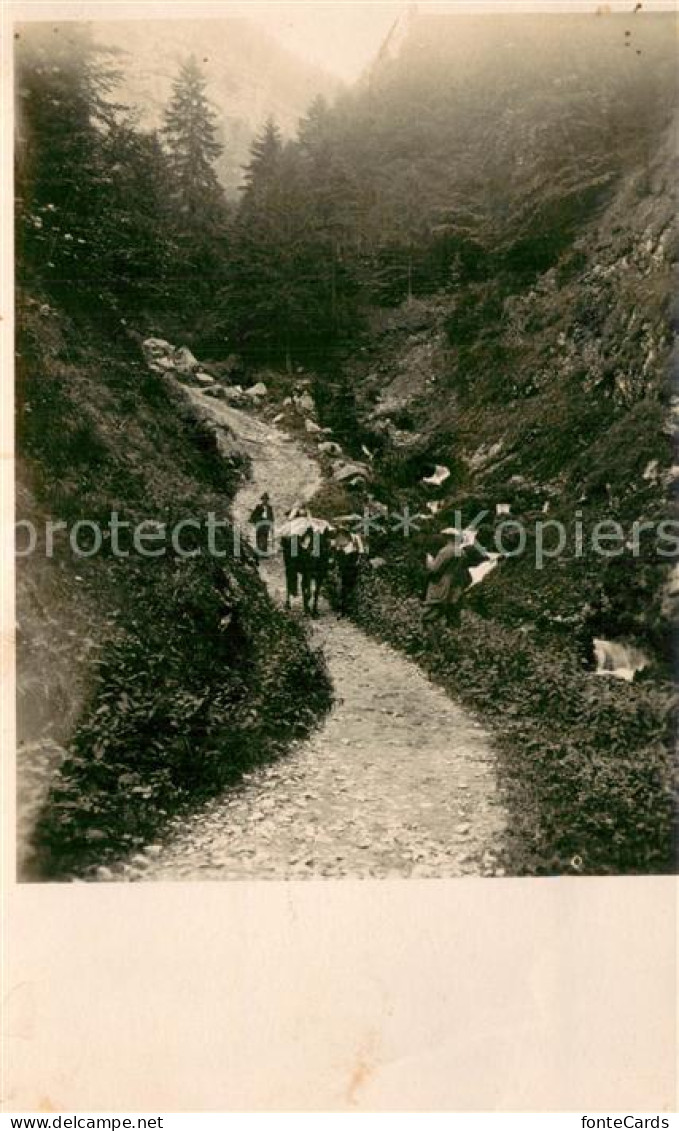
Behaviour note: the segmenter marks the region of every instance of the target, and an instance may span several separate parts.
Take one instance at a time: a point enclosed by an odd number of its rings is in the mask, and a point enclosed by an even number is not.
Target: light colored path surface
[[[426,679],[416,665],[385,645],[368,638],[349,622],[338,620],[326,607],[312,629],[313,643],[324,651],[334,686],[335,706],[322,727],[278,762],[248,774],[240,785],[200,809],[189,819],[177,819],[146,867],[128,866],[129,878],[155,880],[347,877],[449,876],[495,874],[505,823],[495,780],[495,757],[488,734],[481,725]],[[279,517],[297,498],[312,496],[321,479],[318,465],[295,443],[277,429],[247,414],[196,394],[204,405],[210,401],[214,420],[229,426],[253,461],[253,479],[238,493],[233,517],[243,524],[262,491],[268,490]],[[278,557],[263,566],[264,577],[277,600],[283,594],[282,565]]]

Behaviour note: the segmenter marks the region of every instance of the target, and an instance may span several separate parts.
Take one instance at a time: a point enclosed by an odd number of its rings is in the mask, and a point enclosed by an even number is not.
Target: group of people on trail
[[[290,609],[292,600],[302,594],[304,611],[316,616],[320,593],[328,577],[331,567],[335,565],[337,585],[337,611],[340,616],[348,613],[359,578],[361,563],[367,557],[367,548],[364,540],[359,534],[341,527],[335,528],[325,520],[312,516],[305,503],[296,503],[286,514],[285,522],[278,532],[284,563],[286,587],[286,607]],[[264,492],[250,515],[250,523],[254,526],[256,547],[259,554],[269,556],[274,549],[275,516],[268,493]]]
[[[317,616],[319,594],[334,563],[337,581],[337,611],[340,616],[348,614],[357,587],[362,565],[369,557],[368,543],[360,534],[342,524],[335,528],[325,520],[312,516],[306,504],[297,503],[286,513],[286,521],[279,534],[285,570],[287,608],[291,608],[291,600],[299,596],[300,588],[305,612]],[[424,621],[430,623],[444,622],[455,627],[459,626],[466,593],[472,585],[472,570],[488,558],[471,533],[451,526],[441,532],[445,542],[436,554],[426,554],[427,585],[424,600]],[[255,529],[255,543],[259,555],[270,555],[274,549],[275,516],[268,493],[264,492],[249,517]]]

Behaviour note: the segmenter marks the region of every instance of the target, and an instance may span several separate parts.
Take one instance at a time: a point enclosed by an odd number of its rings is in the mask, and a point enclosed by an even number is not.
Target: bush
[[[236,578],[232,571],[194,558],[141,566],[132,578],[126,572],[121,627],[104,650],[94,693],[69,745],[69,754],[38,829],[37,840],[44,875],[78,872],[146,841],[169,814],[233,783],[247,767],[273,759],[291,738],[305,734],[330,701],[330,684],[321,658],[307,649],[302,628],[271,607],[254,573]]]

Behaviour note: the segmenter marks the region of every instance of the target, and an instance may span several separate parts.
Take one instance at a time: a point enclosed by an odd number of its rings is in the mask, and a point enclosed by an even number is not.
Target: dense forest
[[[357,621],[412,655],[438,680],[482,709],[509,705],[518,741],[540,750],[542,786],[520,781],[518,762],[509,776],[524,826],[534,820],[535,798],[572,814],[587,788],[572,751],[580,743],[594,778],[604,746],[623,766],[614,789],[604,765],[592,796],[608,797],[624,832],[604,850],[584,818],[595,867],[660,870],[668,866],[667,740],[670,662],[666,564],[646,545],[639,560],[555,562],[538,574],[517,557],[490,578],[473,613],[479,618],[471,646],[454,640],[433,658],[416,624],[423,556],[455,507],[494,510],[499,502],[520,517],[659,519],[665,512],[673,449],[665,428],[671,336],[672,180],[674,175],[675,27],[672,17],[637,11],[628,14],[456,17],[404,14],[366,74],[351,88],[313,101],[291,138],[273,118],[262,122],[243,170],[230,163],[200,57],[188,56],[178,71],[158,129],[141,125],[136,108],[118,101],[125,59],[96,40],[86,25],[35,25],[17,32],[17,236],[19,293],[55,306],[70,323],[68,351],[86,326],[123,356],[151,336],[183,341],[218,371],[236,370],[245,386],[262,379],[288,393],[297,375],[308,374],[321,417],[355,458],[369,453],[376,495],[387,505],[422,510],[435,496],[434,521],[408,545],[385,534],[374,539],[385,573],[366,582]],[[599,691],[583,681],[596,635],[631,640],[654,658],[639,687]],[[542,828],[521,863],[525,870],[560,870],[582,831],[558,837]],[[27,457],[44,462],[40,401],[28,376],[20,400],[19,441]],[[74,463],[107,463],[85,428],[68,434]],[[62,496],[49,495],[49,506],[85,505],[82,483],[69,494],[62,450]],[[330,516],[352,500],[336,490],[317,502]],[[421,483],[440,464],[451,474],[435,495]]]
[[[321,96],[310,107],[293,140],[284,139],[274,120],[264,123],[251,151],[239,200],[227,200],[214,170],[221,153],[218,112],[206,98],[206,81],[196,57],[185,60],[158,131],[135,126],[135,111],[116,102],[121,62],[80,25],[42,26],[18,33],[20,247],[25,270],[36,270],[70,301],[149,325],[169,312],[200,338],[215,358],[234,351],[275,364],[327,364],[329,354],[355,334],[367,305],[394,304],[412,294],[455,293],[467,282],[502,276],[506,290],[520,289],[556,263],[583,223],[611,194],[621,175],[648,157],[671,116],[674,75],[666,16],[492,18],[478,35],[478,18],[427,17],[415,18],[395,56],[385,51],[361,82],[329,105]]]

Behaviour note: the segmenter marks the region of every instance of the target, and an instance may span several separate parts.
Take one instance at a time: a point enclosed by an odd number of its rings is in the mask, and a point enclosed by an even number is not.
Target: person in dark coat
[[[365,555],[365,547],[361,536],[355,533],[341,531],[335,540],[335,556],[339,578],[338,611],[339,616],[346,615],[349,611],[358,580],[361,563]]]
[[[274,512],[267,492],[263,492],[259,502],[250,515],[250,522],[255,528],[255,536],[257,551],[264,556],[269,553],[274,527]]]

